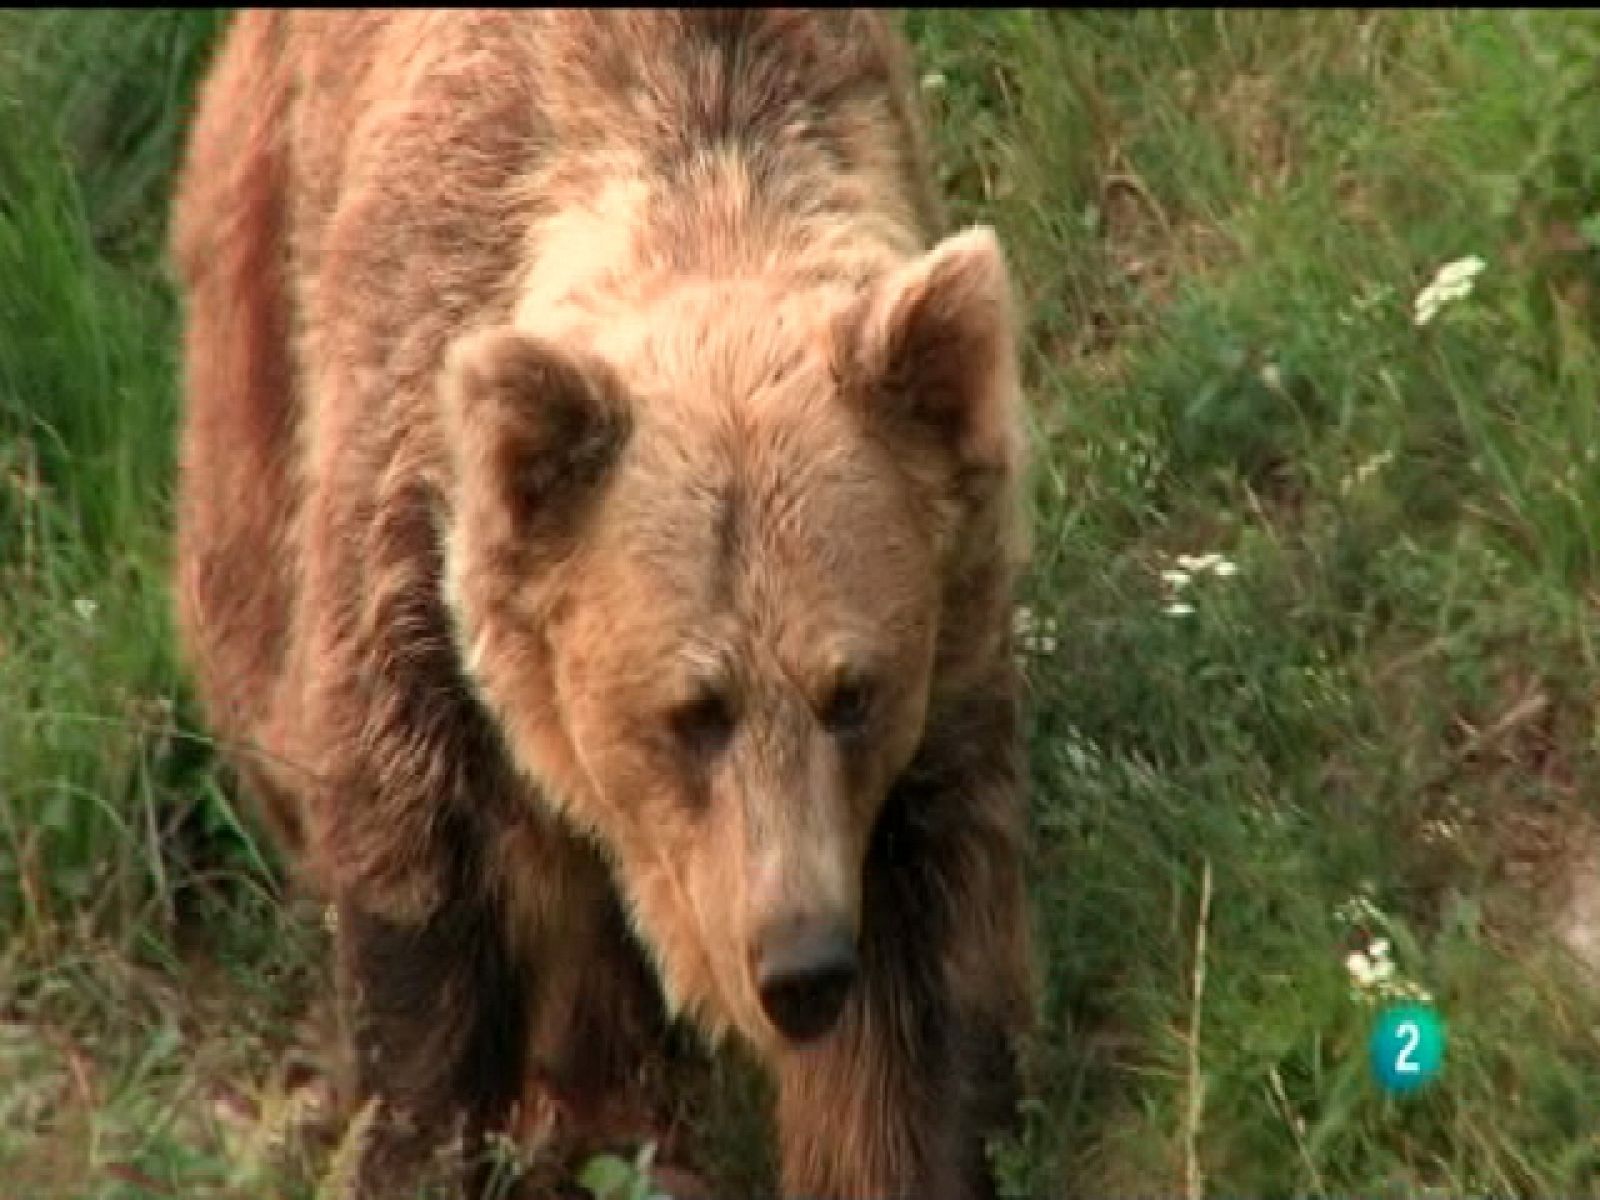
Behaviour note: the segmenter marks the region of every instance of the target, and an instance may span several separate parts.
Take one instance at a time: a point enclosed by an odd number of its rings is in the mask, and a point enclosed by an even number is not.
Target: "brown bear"
[[[175,202],[172,247],[187,311],[176,581],[178,624],[213,730],[335,916],[335,967],[357,1098],[377,1114],[358,1171],[360,1196],[403,1196],[441,1144],[463,1154],[510,1120],[534,1079],[579,1113],[618,1082],[671,1016],[717,1040],[732,1031],[772,1074],[784,1196],[963,1200],[992,1195],[983,1138],[1015,1112],[1017,1040],[1035,1009],[1022,865],[1024,814],[1010,596],[1021,553],[1022,406],[1009,275],[992,231],[943,229],[902,37],[877,11],[244,11],[235,17],[200,97]],[[455,1190],[483,1187],[482,1174],[458,1165]]]

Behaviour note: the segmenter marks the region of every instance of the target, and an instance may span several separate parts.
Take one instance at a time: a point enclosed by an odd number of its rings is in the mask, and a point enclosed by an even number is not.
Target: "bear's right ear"
[[[630,425],[622,386],[610,368],[597,360],[581,359],[544,341],[505,326],[463,336],[450,348],[441,376],[441,398],[456,501],[480,532],[523,544],[541,535],[568,531],[580,505],[591,496],[625,445]]]

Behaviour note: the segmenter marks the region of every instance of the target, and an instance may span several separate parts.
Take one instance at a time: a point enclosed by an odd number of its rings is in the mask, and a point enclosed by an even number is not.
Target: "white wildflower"
[[[1013,629],[1018,642],[1026,653],[1037,655],[1053,653],[1057,647],[1057,623],[1053,618],[1036,616],[1028,606],[1018,606],[1014,613]]]
[[[1168,603],[1164,610],[1168,616],[1179,617],[1191,615],[1195,610],[1192,605],[1177,599],[1178,594],[1195,582],[1197,576],[1208,573],[1220,577],[1228,577],[1238,573],[1238,566],[1222,555],[1214,552],[1199,555],[1179,554],[1174,557],[1175,566],[1161,570],[1160,576],[1168,591]]]
[[[1393,454],[1389,451],[1382,451],[1359,463],[1354,472],[1343,477],[1339,484],[1341,494],[1348,494],[1352,489],[1365,483],[1370,477],[1393,461]]]
[[[74,601],[74,609],[79,618],[86,623],[92,623],[98,612],[98,604],[92,597],[80,596]]]
[[[1486,261],[1475,255],[1470,255],[1446,264],[1439,269],[1430,283],[1420,291],[1415,300],[1414,323],[1419,327],[1429,324],[1446,305],[1471,295],[1476,277],[1485,269]]]
[[[1392,944],[1388,937],[1364,937],[1365,947],[1345,955],[1344,965],[1352,984],[1352,994],[1360,1003],[1374,1004],[1411,1001],[1427,1004],[1432,1002],[1431,994],[1417,982],[1403,977],[1392,955]],[[1366,896],[1356,896],[1337,907],[1334,914],[1342,923],[1360,926],[1382,923],[1386,919]]]
[[[1421,834],[1424,840],[1432,842],[1450,842],[1459,840],[1465,828],[1461,820],[1449,817],[1439,817],[1426,819],[1422,825]]]
[[[931,92],[941,90],[947,85],[947,78],[942,72],[932,71],[923,75],[920,81],[921,88],[925,91]]]
[[[1210,552],[1200,555],[1181,554],[1175,557],[1178,567],[1191,574],[1210,573],[1223,576],[1230,576],[1237,573],[1238,568],[1233,562],[1222,555],[1214,552]]]

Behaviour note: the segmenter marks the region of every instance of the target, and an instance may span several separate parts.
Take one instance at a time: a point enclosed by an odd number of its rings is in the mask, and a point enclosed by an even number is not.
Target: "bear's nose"
[[[754,963],[756,984],[761,1004],[771,1023],[790,1041],[801,1042],[813,1040],[828,1032],[836,1022],[856,976],[858,964],[854,942],[847,928],[839,923],[817,920],[796,920],[774,925],[758,939]]]

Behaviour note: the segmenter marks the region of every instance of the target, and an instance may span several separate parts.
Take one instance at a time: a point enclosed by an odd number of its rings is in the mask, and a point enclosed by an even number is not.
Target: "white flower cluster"
[[[1445,798],[1438,814],[1423,821],[1420,833],[1422,840],[1432,843],[1456,842],[1461,839],[1466,829],[1469,818],[1466,806],[1458,796],[1452,793]]]
[[[1057,624],[1054,618],[1037,616],[1027,605],[1017,606],[1014,614],[1013,631],[1021,649],[1019,660],[1023,653],[1035,656],[1053,654],[1057,647]]]
[[[1351,980],[1353,996],[1359,1001],[1377,1003],[1403,1001],[1432,1004],[1432,995],[1418,983],[1401,977],[1391,953],[1391,941],[1385,937],[1365,937],[1364,948],[1354,950],[1345,957],[1344,964]],[[1365,895],[1357,895],[1340,905],[1334,914],[1341,923],[1360,929],[1385,922],[1386,918]]]
[[[1179,594],[1187,588],[1196,577],[1206,574],[1227,578],[1237,574],[1238,568],[1234,562],[1215,552],[1199,555],[1180,554],[1175,557],[1175,567],[1163,570],[1161,576],[1169,591],[1170,600],[1163,610],[1168,616],[1181,617],[1192,615],[1195,610],[1192,604],[1179,599]]]
[[[1345,965],[1353,980],[1359,987],[1368,988],[1387,982],[1393,978],[1396,964],[1389,958],[1390,943],[1388,939],[1378,938],[1370,942],[1365,952],[1356,951],[1347,956]]]
[[[1381,451],[1360,462],[1353,471],[1340,479],[1339,488],[1341,495],[1347,495],[1364,484],[1371,478],[1393,461],[1393,454],[1389,451]]]
[[[1445,264],[1437,271],[1433,279],[1416,297],[1414,308],[1414,324],[1419,327],[1429,324],[1444,306],[1471,294],[1476,277],[1485,269],[1486,262],[1475,254]]]

